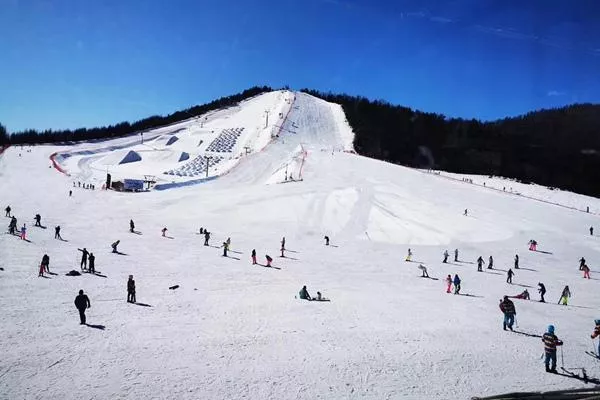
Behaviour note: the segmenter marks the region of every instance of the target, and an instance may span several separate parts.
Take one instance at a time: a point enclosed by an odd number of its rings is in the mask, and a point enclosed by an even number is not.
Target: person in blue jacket
[[[461,281],[458,275],[456,273],[453,280],[453,281],[455,292],[454,290],[454,294],[460,294],[461,285]]]

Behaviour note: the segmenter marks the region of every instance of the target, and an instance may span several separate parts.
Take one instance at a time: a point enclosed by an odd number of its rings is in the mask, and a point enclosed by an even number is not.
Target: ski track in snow
[[[286,109],[289,92],[275,92],[208,115],[204,127],[247,126],[248,133],[241,140],[256,147],[219,178],[203,184],[157,192],[131,194],[72,188],[73,179],[95,182],[99,189],[105,173],[95,160],[111,155],[101,149],[135,142],[131,137],[69,146],[34,146],[30,154],[13,147],[0,156],[0,190],[3,209],[9,203],[20,224],[27,222],[29,243],[4,234],[0,238],[0,309],[2,313],[0,328],[0,398],[53,399],[108,398],[335,399],[465,398],[519,390],[548,390],[587,386],[578,380],[543,373],[541,339],[503,331],[498,301],[503,295],[517,295],[526,284],[534,301],[538,281],[546,283],[548,304],[515,299],[519,331],[540,336],[549,323],[556,324],[558,336],[565,341],[565,366],[585,367],[591,377],[600,377],[597,361],[585,354],[600,302],[600,239],[586,230],[598,220],[596,216],[366,158],[346,152],[351,134],[339,107],[298,92],[280,138],[269,138],[279,111]],[[307,151],[302,182],[266,185],[302,144]],[[523,184],[518,191],[596,210],[600,208],[600,200]],[[96,255],[96,269],[106,276],[64,276],[71,269],[79,270],[80,249],[85,246]],[[88,323],[106,328],[80,327],[73,301],[80,288],[91,297]],[[183,127],[179,136],[196,135],[198,121],[189,121],[145,133],[148,142]],[[92,151],[62,160],[72,176],[67,177],[48,167],[50,153]],[[203,246],[203,237],[196,233],[201,226],[212,231],[211,245],[218,246],[231,236],[231,257],[221,257],[222,249]],[[459,273],[465,297],[445,294],[444,276]],[[138,301],[151,307],[125,303],[127,275],[135,275]],[[319,291],[332,302],[304,302],[294,298],[304,284],[313,296]],[[477,273],[475,259],[493,254],[497,270]],[[50,255],[50,270],[57,274],[43,280],[36,275],[42,254]],[[250,265],[250,251],[255,248],[261,265],[269,253],[280,270]],[[522,270],[515,270],[514,285],[504,283],[515,253],[520,254]],[[577,261],[583,255],[588,261],[594,280],[582,280]],[[568,307],[556,305],[562,288],[568,284],[574,294]],[[442,252],[460,249],[459,263],[441,264]],[[148,166],[161,171],[168,159],[159,154]],[[419,278],[419,261],[439,280]],[[527,241],[534,238],[546,253],[527,251]],[[33,228],[33,216],[39,212],[47,229]],[[60,223],[65,241],[53,240],[53,228]],[[111,254],[110,244],[119,238],[122,255]],[[286,236],[286,258],[279,257],[279,241]],[[272,110],[269,128],[263,131],[265,108]],[[144,162],[126,167],[143,176]],[[128,233],[130,217],[142,235]],[[403,262],[409,246],[415,262]],[[159,235],[165,225],[172,241]],[[332,246],[324,246],[323,235],[330,236]]]

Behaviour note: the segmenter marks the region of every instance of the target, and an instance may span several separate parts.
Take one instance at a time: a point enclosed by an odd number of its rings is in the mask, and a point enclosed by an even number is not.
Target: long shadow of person
[[[87,324],[85,325],[91,328],[99,329],[100,330],[104,330],[106,326],[102,325]]]

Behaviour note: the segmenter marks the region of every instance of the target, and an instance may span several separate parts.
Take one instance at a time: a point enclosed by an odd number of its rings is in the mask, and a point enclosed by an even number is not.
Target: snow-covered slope
[[[253,99],[236,108],[211,114],[201,128],[190,121],[144,134],[145,145],[160,148],[148,159],[134,137],[68,146],[37,146],[30,149],[9,148],[0,158],[0,202],[30,227],[37,212],[48,229],[29,228],[27,243],[7,234],[0,238],[0,355],[0,397],[9,399],[152,398],[205,399],[460,398],[519,390],[559,389],[586,385],[574,379],[545,373],[540,356],[543,350],[539,336],[550,322],[556,325],[558,336],[564,340],[564,367],[584,367],[591,377],[600,378],[599,362],[588,355],[594,318],[600,318],[600,237],[590,235],[587,228],[597,224],[597,216],[366,158],[339,150],[351,150],[352,136],[340,107],[300,93],[277,92]],[[195,142],[212,129],[219,129],[245,127],[240,140],[252,150],[248,155],[236,153],[229,168],[214,172],[219,178],[197,185],[138,194],[72,188],[73,181],[93,182],[99,188],[108,164],[113,174],[162,172],[173,156],[160,157],[167,145],[152,142],[172,133],[180,138],[170,146],[193,157]],[[503,331],[498,301],[504,295],[515,295],[527,287],[535,301],[515,300],[519,334]],[[99,275],[65,276],[68,271],[79,268],[80,247],[94,252]],[[80,326],[73,300],[81,288],[91,297],[88,323],[105,329]],[[445,294],[444,276],[460,274],[464,296]],[[126,280],[131,273],[136,279],[138,301],[152,307],[126,303]],[[306,302],[294,298],[304,284],[313,296],[319,291],[332,302]],[[72,155],[58,161],[72,174],[69,178],[52,168],[48,157],[57,151]],[[599,209],[600,201],[563,192],[563,200]],[[478,256],[494,256],[497,270],[478,272],[474,263]],[[51,277],[37,278],[38,263],[45,252],[50,258]],[[522,263],[510,286],[504,276],[518,252]],[[250,250],[257,250],[260,265],[271,254],[275,269],[250,265]],[[459,248],[461,263],[441,264],[442,252]],[[569,307],[556,305],[563,286],[569,285],[573,294]],[[594,279],[582,279],[577,260],[585,255]],[[141,162],[117,164],[129,150],[141,153]],[[210,247],[204,246],[198,228],[207,227],[213,234]],[[538,303],[537,282],[546,284],[548,303]],[[217,247],[230,236],[232,251],[226,259]],[[424,263],[435,280],[419,278],[418,262]],[[124,255],[110,254],[110,243],[118,239]],[[281,237],[286,236],[286,258],[278,257]],[[55,225],[61,225],[64,241],[52,239]],[[548,189],[531,187],[530,194],[545,198]],[[537,239],[540,252],[527,251],[528,240]],[[302,167],[302,182],[285,182],[285,170],[297,180]],[[414,254],[412,264],[403,261],[409,246]],[[141,234],[128,233],[130,217]],[[271,111],[266,131],[264,110],[268,102]],[[324,246],[323,235],[329,235],[332,246]],[[164,226],[172,239],[160,237]]]

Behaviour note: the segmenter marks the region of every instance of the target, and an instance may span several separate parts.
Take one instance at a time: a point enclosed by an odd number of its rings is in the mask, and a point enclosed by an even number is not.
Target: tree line
[[[96,139],[108,139],[142,132],[198,116],[210,111],[233,106],[246,99],[273,90],[267,86],[255,86],[240,93],[218,99],[202,105],[198,105],[164,116],[154,115],[132,123],[128,122],[122,122],[114,125],[92,128],[81,128],[73,130],[68,129],[60,130],[47,130],[41,131],[30,129],[8,135],[4,127],[0,124],[0,144],[25,144],[71,142]]]
[[[355,133],[354,147],[359,154],[407,166],[423,168],[434,168],[458,173],[502,176],[599,197],[600,189],[596,176],[600,166],[600,105],[578,104],[561,108],[537,111],[520,116],[489,122],[483,122],[473,119],[448,118],[440,114],[423,112],[377,100],[370,100],[364,97],[327,93],[304,89],[307,93],[342,106],[348,121]]]

